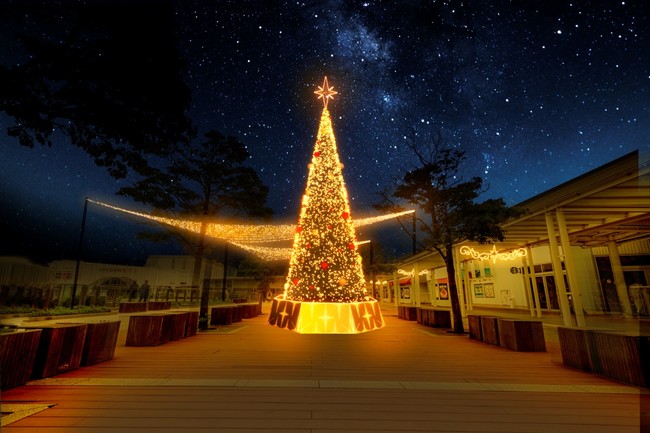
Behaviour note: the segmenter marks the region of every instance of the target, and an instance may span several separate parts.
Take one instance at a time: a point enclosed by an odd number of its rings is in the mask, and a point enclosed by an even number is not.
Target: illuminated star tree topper
[[[323,86],[318,86],[318,90],[313,93],[319,95],[318,98],[323,100],[324,108],[327,108],[329,100],[332,99],[334,95],[338,94],[338,92],[334,91],[334,87],[329,86],[327,77],[325,75],[324,79]]]

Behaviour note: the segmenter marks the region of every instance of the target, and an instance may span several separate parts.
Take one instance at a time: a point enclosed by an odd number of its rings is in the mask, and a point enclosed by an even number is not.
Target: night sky
[[[371,216],[378,192],[417,163],[406,148],[404,138],[414,127],[421,140],[439,130],[447,142],[467,151],[466,176],[482,175],[489,189],[483,198],[503,197],[511,206],[634,150],[649,150],[650,112],[650,46],[647,1],[371,1],[194,1],[178,2],[175,14],[180,49],[189,65],[187,79],[193,99],[190,115],[200,130],[216,129],[245,143],[251,155],[250,162],[270,189],[269,202],[279,223],[296,221],[322,104],[313,93],[326,74],[339,95],[329,104],[354,215]],[[10,120],[0,115],[1,144],[0,175],[1,237],[0,254],[28,255],[42,261],[75,257],[85,196],[134,209],[144,208],[113,194],[132,179],[117,181],[97,167],[85,153],[61,140],[52,147],[23,148],[4,132]],[[149,253],[180,252],[179,247],[157,245],[137,240],[134,235],[144,227],[138,220],[90,205],[84,253],[87,260],[142,264]],[[408,252],[410,245],[395,223],[382,224],[387,257]],[[0,54],[4,65],[12,57]]]

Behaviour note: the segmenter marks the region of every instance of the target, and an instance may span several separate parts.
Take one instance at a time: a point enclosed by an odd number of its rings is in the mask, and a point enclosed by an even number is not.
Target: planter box
[[[31,376],[42,331],[38,329],[15,332],[9,332],[0,334],[0,389],[5,390],[25,384]]]
[[[498,318],[491,316],[481,316],[481,329],[482,341],[488,344],[499,345],[499,339]]]
[[[147,311],[147,303],[143,302],[121,302],[119,309],[119,313],[126,313],[143,312]]]
[[[498,319],[498,337],[500,346],[514,351],[527,352],[545,352],[546,350],[542,322],[540,321],[513,319]]]
[[[120,321],[112,321],[108,322],[88,323],[88,325],[82,356],[81,365],[86,366],[113,359],[118,337],[120,325]]]
[[[33,379],[40,379],[52,376],[76,369],[80,367],[81,363],[88,325],[86,324],[55,324],[53,325],[43,326],[39,327],[42,331],[31,377]]]
[[[470,339],[474,339],[477,340],[482,341],[481,315],[467,315],[469,330],[469,335]]]
[[[134,315],[130,317],[126,342],[126,346],[155,346],[160,344],[162,332],[164,316],[159,314],[155,315]]]

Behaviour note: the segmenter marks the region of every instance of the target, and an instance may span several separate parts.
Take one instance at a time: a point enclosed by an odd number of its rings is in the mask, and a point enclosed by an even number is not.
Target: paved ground
[[[265,315],[156,347],[124,347],[127,315],[119,315],[123,323],[115,359],[3,392],[3,413],[14,412],[3,418],[3,433],[21,433],[222,432],[442,432],[636,433],[643,431],[641,414],[650,412],[650,395],[645,391],[562,366],[552,326],[546,326],[549,353],[516,353],[395,318],[393,310],[386,310],[386,328],[361,335],[301,335],[267,326]]]

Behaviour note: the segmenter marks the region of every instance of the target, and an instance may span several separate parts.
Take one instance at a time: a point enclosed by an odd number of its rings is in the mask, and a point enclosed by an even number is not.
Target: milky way
[[[248,146],[252,163],[270,189],[269,202],[280,222],[296,219],[322,104],[313,93],[326,75],[339,94],[329,105],[353,210],[361,216],[372,214],[377,193],[417,162],[405,147],[405,137],[413,132],[420,141],[439,131],[448,144],[467,151],[466,176],[481,175],[489,186],[485,197],[504,197],[509,205],[517,203],[631,151],[648,149],[650,72],[647,4],[643,1],[601,1],[583,2],[547,1],[510,2],[412,1],[331,1],[311,2],[251,1],[194,1],[179,2],[175,9],[180,47],[189,64],[187,79],[193,93],[191,116],[202,131],[212,128],[236,137]],[[59,257],[73,254],[85,195],[128,206],[128,202],[111,196],[124,182],[116,182],[93,167],[84,154],[65,145],[41,149],[23,149],[5,136],[1,144],[8,156],[0,164],[3,202],[12,209],[12,217],[24,232],[67,233],[55,242]],[[128,218],[94,212],[89,230],[97,243],[97,259],[134,261],[153,251],[132,237],[140,227]],[[0,253],[12,252],[5,244]],[[396,237],[404,237],[391,225]]]

